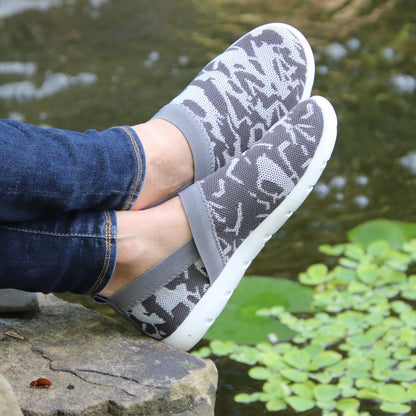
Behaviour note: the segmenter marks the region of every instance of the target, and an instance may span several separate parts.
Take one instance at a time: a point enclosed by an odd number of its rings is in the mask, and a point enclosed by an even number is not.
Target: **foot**
[[[155,207],[140,211],[125,211],[117,212],[117,260],[116,267],[111,279],[107,285],[98,295],[108,298],[146,272],[192,238],[191,231],[179,196]]]
[[[172,122],[183,132],[191,147],[195,168],[195,180],[202,179],[248,149],[265,134],[268,129],[291,110],[297,103],[310,97],[315,71],[314,57],[309,44],[303,35],[292,26],[281,23],[271,23],[256,28],[239,39],[221,54],[208,63],[184,91],[156,114],[154,118],[164,119]]]
[[[180,349],[188,350],[201,339],[224,307],[248,266],[267,241],[286,221],[310,193],[321,174],[331,154],[336,138],[336,115],[330,103],[322,97],[315,97],[299,104],[283,119],[272,127],[260,141],[240,156],[232,159],[227,165],[181,192],[180,197],[182,204],[178,228],[166,229],[161,227],[171,226],[160,217],[159,235],[150,246],[150,256],[160,258],[159,251],[163,249],[165,254],[173,249],[178,248],[145,273],[105,300],[145,334]],[[175,244],[165,247],[165,233],[178,233],[181,226],[185,228],[185,234],[179,236]],[[191,242],[180,245],[192,234]],[[156,229],[150,227],[151,239]],[[168,203],[178,203],[176,197]]]
[[[156,114],[150,122],[133,127],[144,145],[147,162],[145,181],[139,197],[132,209],[141,209],[177,191],[194,180],[201,180],[246,150],[262,137],[269,128],[285,115],[299,102],[310,96],[315,72],[313,53],[306,39],[297,29],[283,23],[272,23],[258,27],[242,37],[209,63],[179,95]]]

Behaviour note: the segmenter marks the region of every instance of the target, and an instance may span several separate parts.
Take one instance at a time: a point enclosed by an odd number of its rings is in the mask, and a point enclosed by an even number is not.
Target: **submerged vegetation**
[[[275,318],[296,334],[291,339],[280,342],[269,334],[264,333],[265,342],[240,344],[230,340],[226,341],[214,340],[195,354],[202,356],[215,355],[228,355],[232,360],[249,365],[248,375],[252,378],[263,382],[262,391],[236,394],[235,401],[243,403],[258,401],[264,402],[267,410],[276,412],[290,408],[300,413],[315,408],[324,416],[369,416],[371,409],[379,408],[383,412],[393,414],[408,414],[412,409],[412,402],[416,401],[416,312],[413,307],[416,299],[416,274],[412,274],[412,267],[416,259],[416,224],[378,220],[365,223],[349,232],[349,243],[332,246],[326,245],[319,247],[323,253],[337,258],[335,266],[330,269],[324,264],[315,264],[299,275],[300,286],[314,287],[313,298],[305,297],[305,308],[316,312],[303,314],[290,311],[280,305],[257,310],[257,315],[275,322]]]

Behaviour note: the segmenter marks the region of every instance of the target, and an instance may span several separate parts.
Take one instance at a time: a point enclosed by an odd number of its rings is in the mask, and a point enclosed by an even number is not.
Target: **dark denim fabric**
[[[117,227],[115,210],[130,209],[141,190],[145,174],[145,159],[142,143],[130,127],[116,127],[100,132],[93,130],[81,133],[57,129],[46,129],[10,120],[0,120],[0,288],[14,288],[29,291],[50,292],[97,293],[103,288],[111,277],[115,267]]]

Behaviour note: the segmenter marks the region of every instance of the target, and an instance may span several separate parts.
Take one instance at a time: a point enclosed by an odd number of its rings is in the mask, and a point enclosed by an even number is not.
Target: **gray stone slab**
[[[0,373],[5,376],[14,389],[18,402],[25,415],[36,416],[60,416],[81,414],[85,416],[124,415],[161,415],[213,416],[217,378],[217,372],[213,363],[176,350],[163,344],[131,332],[112,319],[78,305],[68,303],[49,295],[40,298],[40,312],[32,319],[0,318]],[[29,386],[30,382],[44,376],[53,383],[49,388],[35,388]]]
[[[22,416],[22,413],[18,404],[12,388],[5,378],[0,373],[0,416]]]
[[[4,313],[27,312],[37,312],[39,307],[37,298],[37,294],[14,289],[0,289],[0,314]]]

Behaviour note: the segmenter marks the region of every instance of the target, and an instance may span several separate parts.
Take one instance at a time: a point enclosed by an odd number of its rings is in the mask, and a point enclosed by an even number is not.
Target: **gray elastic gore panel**
[[[212,224],[207,212],[206,204],[199,187],[195,185],[187,188],[180,193],[180,196],[190,225],[194,241],[206,269],[211,284],[214,282],[224,268],[224,263],[221,257],[216,236],[213,231]]]
[[[175,125],[184,135],[188,142],[192,152],[194,164],[194,181],[199,180],[207,176],[214,171],[213,152],[212,148],[210,144],[210,140],[206,133],[206,131],[200,123],[186,107],[173,104],[168,104],[152,117],[152,119],[163,119],[168,121]]]

